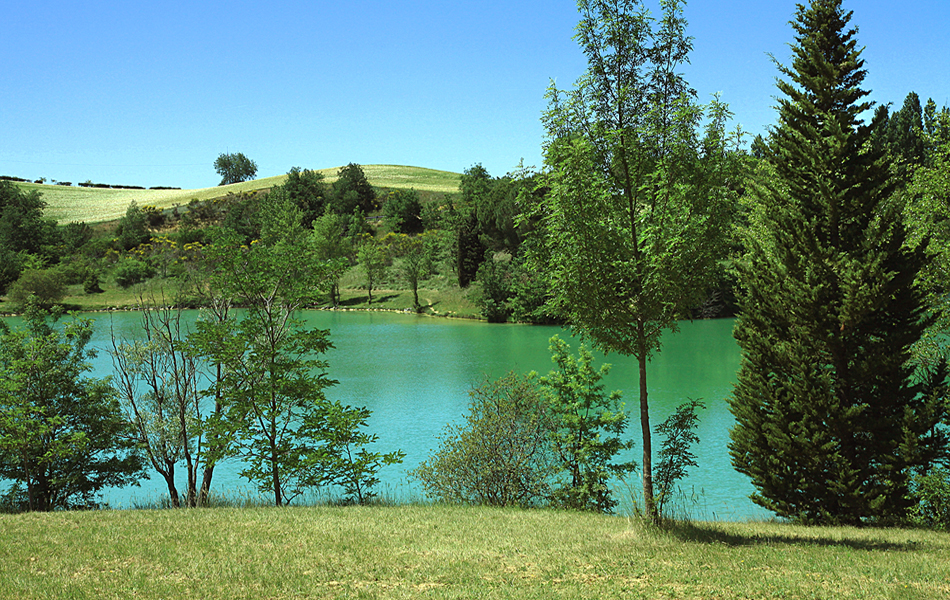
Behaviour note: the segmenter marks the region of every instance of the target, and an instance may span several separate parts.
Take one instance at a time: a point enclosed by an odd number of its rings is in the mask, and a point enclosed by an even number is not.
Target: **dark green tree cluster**
[[[46,204],[38,191],[25,192],[12,182],[0,179],[0,293],[5,293],[8,287],[18,279],[26,263],[33,257],[33,262],[43,264],[53,261],[56,257],[56,246],[60,243],[55,221],[45,218],[43,214]]]
[[[742,363],[731,405],[736,418],[730,449],[736,469],[750,477],[756,489],[753,500],[781,516],[805,522],[853,524],[896,521],[905,518],[912,502],[907,491],[912,472],[927,469],[945,450],[945,440],[938,430],[947,405],[914,377],[911,352],[931,318],[917,278],[927,261],[923,251],[909,249],[889,156],[872,138],[885,125],[880,112],[869,124],[860,119],[871,107],[861,86],[866,74],[850,18],[839,0],[814,0],[796,11],[792,66],[780,66],[779,123],[764,149],[769,175],[755,182],[752,221],[745,233],[746,254],[738,263],[741,311],[735,332],[742,350]],[[919,149],[899,136],[895,139],[910,160],[919,160]],[[894,130],[911,134],[914,129],[901,126]]]
[[[492,177],[482,165],[477,164],[463,173],[460,182],[458,201],[451,207],[450,226],[454,232],[454,268],[461,288],[476,283],[474,297],[484,316],[490,322],[517,321],[539,323],[557,322],[557,318],[547,308],[546,283],[536,270],[529,268],[525,261],[528,251],[539,240],[535,222],[527,212],[545,192],[539,186],[537,175],[524,170],[501,177]]]

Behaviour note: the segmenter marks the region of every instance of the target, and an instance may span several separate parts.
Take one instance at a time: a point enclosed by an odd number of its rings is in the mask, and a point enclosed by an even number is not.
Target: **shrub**
[[[541,397],[535,379],[510,373],[503,378],[486,383],[471,392],[470,408],[463,424],[447,426],[437,451],[412,472],[412,476],[420,480],[428,496],[447,502],[501,506],[535,506],[549,503],[552,492],[551,486],[558,469],[551,442],[553,424],[546,403]]]
[[[100,283],[99,275],[94,271],[90,271],[83,283],[84,294],[94,294],[103,292]]]
[[[49,307],[60,302],[66,296],[66,287],[61,274],[56,270],[44,270],[30,269],[23,272],[17,281],[10,286],[8,297],[10,301],[23,307],[30,296],[35,296],[38,305],[42,307]]]
[[[675,484],[686,476],[688,467],[697,467],[696,457],[691,450],[692,445],[700,441],[695,432],[698,422],[697,410],[705,408],[705,404],[696,400],[690,400],[679,406],[675,412],[662,423],[655,427],[656,433],[662,437],[659,459],[654,475],[657,509],[659,516],[667,516],[665,512],[673,495]]]
[[[143,281],[154,275],[155,270],[151,266],[144,262],[133,258],[124,258],[117,266],[114,273],[115,280],[118,285],[123,288],[127,288],[135,284]]]
[[[911,520],[913,524],[923,527],[941,530],[950,530],[950,470],[944,467],[939,467],[931,470],[927,475],[916,475],[912,478],[910,498],[916,503],[911,509]]]

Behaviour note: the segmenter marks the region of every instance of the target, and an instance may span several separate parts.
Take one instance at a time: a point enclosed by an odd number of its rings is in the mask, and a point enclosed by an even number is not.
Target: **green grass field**
[[[583,513],[432,506],[328,507],[102,511],[0,516],[0,598],[192,598],[236,600],[246,598],[498,598],[857,599],[942,599],[950,598],[950,534],[896,529],[807,528],[773,523],[683,523],[666,530],[649,529],[634,520]]]
[[[232,185],[190,190],[137,190],[107,189],[21,183],[16,184],[26,190],[39,190],[48,204],[45,215],[58,221],[62,224],[75,221],[83,221],[90,223],[113,221],[123,216],[130,202],[134,200],[140,206],[150,205],[160,208],[170,208],[176,205],[187,205],[192,199],[205,200],[224,196],[228,194],[268,189],[283,182],[287,175],[280,175]],[[369,182],[376,187],[405,189],[412,188],[421,191],[440,193],[453,193],[458,191],[460,174],[417,167],[386,165],[366,165],[361,167]],[[325,176],[327,182],[335,181],[339,168],[318,170]]]

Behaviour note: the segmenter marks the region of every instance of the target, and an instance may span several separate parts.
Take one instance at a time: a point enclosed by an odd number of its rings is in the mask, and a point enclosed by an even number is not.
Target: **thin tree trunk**
[[[641,348],[638,356],[639,374],[640,412],[642,443],[643,452],[642,463],[643,496],[647,515],[653,522],[657,522],[658,518],[653,491],[652,464],[652,441],[649,411],[647,381],[647,354],[645,346],[645,333],[643,321],[638,324],[638,334]]]

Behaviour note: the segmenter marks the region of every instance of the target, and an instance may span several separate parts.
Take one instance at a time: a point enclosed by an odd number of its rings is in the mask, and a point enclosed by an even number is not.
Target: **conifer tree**
[[[924,262],[923,253],[906,250],[900,208],[891,198],[896,182],[889,174],[888,159],[879,146],[869,142],[882,121],[864,122],[860,116],[871,107],[861,86],[866,74],[853,29],[847,28],[852,14],[843,10],[841,0],[813,0],[808,7],[799,5],[793,27],[796,33],[792,67],[778,66],[787,80],[780,80],[779,119],[766,153],[772,175],[756,183],[752,222],[745,236],[747,253],[738,266],[741,312],[735,331],[743,356],[731,407],[736,419],[730,447],[735,468],[752,478],[755,502],[780,515],[808,523],[859,523],[899,518],[908,510],[907,487],[910,471],[932,459],[940,440],[930,436],[937,417],[922,389],[912,382],[911,349],[928,323],[922,294],[914,281]]]

